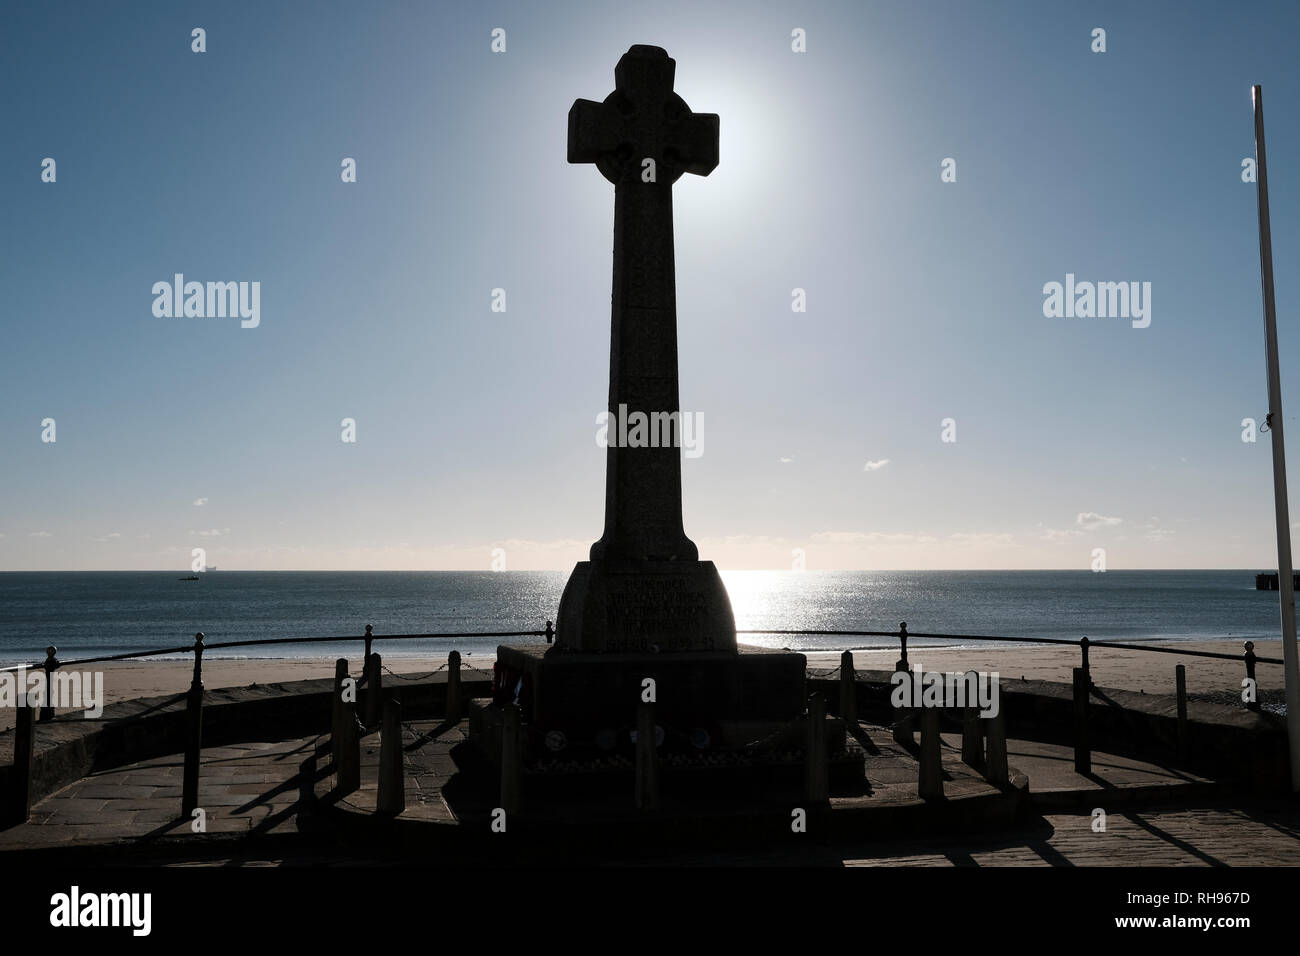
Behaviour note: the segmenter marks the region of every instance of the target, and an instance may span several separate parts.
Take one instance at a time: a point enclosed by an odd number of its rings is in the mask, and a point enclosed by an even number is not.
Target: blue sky
[[[703,455],[683,462],[685,529],[722,568],[786,568],[801,548],[808,568],[1088,568],[1098,547],[1111,567],[1267,567],[1274,561],[1269,436],[1244,444],[1240,420],[1266,414],[1254,185],[1241,182],[1241,159],[1253,154],[1250,84],[1265,88],[1284,401],[1300,410],[1297,255],[1300,251],[1300,75],[1293,56],[1300,11],[1295,4],[1094,3],[409,3],[35,3],[9,6],[0,42],[3,341],[0,359],[0,569],[187,568],[194,546],[227,568],[487,568],[499,547],[509,568],[568,568],[602,532],[605,453],[594,440],[607,392],[612,188],[592,167],[566,164],[566,113],[574,98],[604,99],[618,58],[633,42],[661,45],[677,60],[677,90],[696,111],[721,114],[720,164],[708,178],[686,176],[674,187],[682,409],[704,418]],[[1043,286],[1070,273],[1081,280],[1151,282],[1151,324],[1043,316]],[[262,321],[154,317],[152,286],[180,272],[197,281],[260,281]],[[342,158],[357,159],[357,183],[340,182]],[[191,28],[206,29],[207,52],[191,52]],[[957,182],[939,181],[943,158],[957,160]],[[807,53],[791,52],[793,28],[807,30]],[[1094,27],[1106,29],[1106,53],[1089,51]],[[41,182],[43,158],[57,160],[57,182]],[[957,442],[941,442],[941,420],[955,418]],[[791,312],[793,288],[806,289],[807,312]],[[339,440],[345,417],[356,419],[356,443]],[[56,419],[57,442],[42,442],[42,419]],[[495,27],[506,29],[506,53],[489,49]],[[506,312],[491,311],[492,289],[506,289]]]

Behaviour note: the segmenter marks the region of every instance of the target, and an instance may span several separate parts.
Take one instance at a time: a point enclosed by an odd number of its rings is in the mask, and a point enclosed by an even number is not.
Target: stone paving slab
[[[140,762],[86,776],[36,804],[28,823],[0,832],[0,851],[54,844],[137,842],[159,837],[193,835],[191,817],[180,818],[182,757],[176,756]],[[297,832],[297,815],[303,782],[301,765],[324,741],[318,736],[271,743],[244,744],[204,749],[200,772],[199,805],[206,813],[206,834]]]
[[[566,863],[611,863],[615,865],[685,866],[968,867],[1123,867],[1300,866],[1300,807],[1276,801],[1253,801],[1239,808],[1216,805],[1189,809],[1163,807],[1108,814],[1106,833],[1094,833],[1090,813],[1049,813],[995,833],[963,834],[850,842],[820,838],[813,832],[803,839],[778,846],[721,849],[711,846],[610,847],[600,859],[574,854],[565,858]],[[319,867],[381,866],[393,862],[393,853],[382,845],[358,844],[345,848],[300,845],[287,849],[242,840],[235,844],[213,844],[213,852],[196,860],[151,855],[147,845],[132,857],[144,865],[242,867],[308,866]],[[543,854],[518,853],[423,861],[425,867],[555,867],[555,857],[549,847]],[[70,838],[84,840],[88,827],[64,826]]]
[[[1214,792],[1219,787],[1212,779],[1178,768],[1105,753],[1092,753],[1092,774],[1085,776],[1075,772],[1072,749],[1029,741],[1008,741],[1008,760],[1029,775],[1031,782],[1031,803],[1036,807],[1048,809],[1067,809],[1079,806],[1081,800],[1089,798],[1112,807],[1127,805],[1135,800],[1164,799]]]
[[[843,863],[852,866],[1295,866],[1300,865],[1300,812],[1294,807],[1275,807],[1266,812],[1214,807],[1185,809],[1133,810],[1107,814],[1105,832],[1094,832],[1092,814],[1049,814],[1034,829],[1024,828],[984,840],[916,841],[905,847],[894,842],[861,849],[862,856],[845,855]]]

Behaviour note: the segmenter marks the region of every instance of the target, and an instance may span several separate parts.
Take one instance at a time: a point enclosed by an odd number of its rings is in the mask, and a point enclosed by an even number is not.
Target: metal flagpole
[[[1268,390],[1268,415],[1266,421],[1272,437],[1272,450],[1277,544],[1279,573],[1279,593],[1284,661],[1287,720],[1292,790],[1300,793],[1300,665],[1298,661],[1290,529],[1285,462],[1284,435],[1276,322],[1261,86],[1255,85],[1252,91],[1254,119],[1260,254],[1266,343]]]

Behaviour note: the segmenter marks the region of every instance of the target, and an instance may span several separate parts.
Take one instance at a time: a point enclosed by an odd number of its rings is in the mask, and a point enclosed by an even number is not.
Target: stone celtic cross
[[[612,422],[620,411],[679,415],[679,399],[672,204],[672,184],[685,172],[708,176],[718,163],[719,116],[693,113],[673,88],[675,63],[662,48],[635,44],[620,59],[615,70],[616,88],[603,102],[576,99],[569,113],[568,162],[593,163],[615,187],[609,410]],[[697,561],[698,549],[687,537],[682,524],[679,419],[674,417],[677,427],[672,447],[617,447],[612,426],[607,458],[605,526],[602,538],[591,547],[591,560]]]

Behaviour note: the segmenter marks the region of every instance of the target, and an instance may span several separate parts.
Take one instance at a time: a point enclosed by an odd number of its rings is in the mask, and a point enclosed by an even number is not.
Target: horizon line
[[[1041,573],[1073,571],[1092,574],[1104,574],[1119,571],[1251,571],[1257,573],[1279,573],[1279,569],[1251,565],[1212,567],[1165,567],[1157,568],[1135,567],[1109,568],[1105,571],[1094,571],[1089,568],[1070,567],[1046,568],[817,568],[797,570],[789,568],[719,568],[719,572],[773,572],[797,574],[836,573]],[[374,574],[391,573],[436,574],[482,573],[487,574],[544,573],[571,573],[563,569],[506,569],[498,571],[488,568],[424,569],[402,568],[378,569],[314,568],[262,569],[227,569],[218,567],[209,570],[217,574],[258,573],[357,573]],[[159,568],[106,569],[100,568],[48,569],[0,569],[0,574],[21,573],[77,574],[84,573],[186,573],[187,569]],[[197,572],[190,570],[187,575],[206,574],[210,571]],[[1300,568],[1292,568],[1293,574],[1300,574]]]

